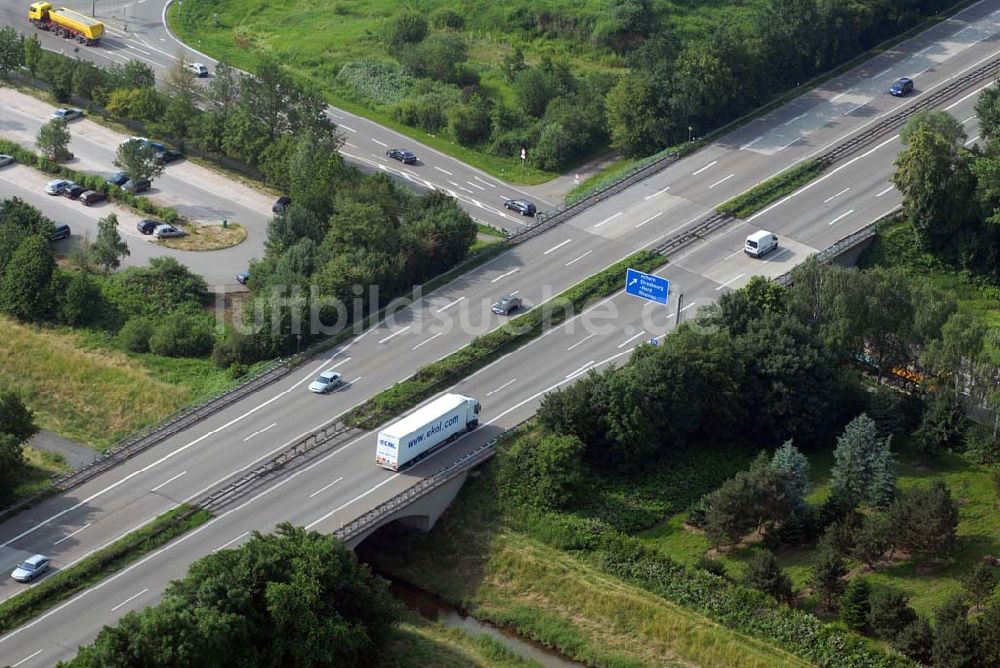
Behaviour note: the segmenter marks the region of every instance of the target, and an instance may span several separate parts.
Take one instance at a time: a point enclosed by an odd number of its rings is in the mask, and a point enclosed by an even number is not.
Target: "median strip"
[[[744,219],[784,196],[793,192],[815,178],[824,171],[828,163],[818,159],[813,159],[801,163],[759,184],[745,192],[716,207],[717,212],[729,214],[737,218]]]
[[[451,384],[542,334],[583,310],[587,305],[621,290],[626,269],[631,268],[649,272],[666,263],[666,257],[653,251],[642,250],[571,287],[547,302],[510,321],[502,326],[474,340],[467,346],[438,361],[421,368],[408,379],[400,382],[374,396],[348,413],[343,420],[347,425],[367,430],[373,429],[390,417],[405,412],[446,385]]]
[[[0,633],[6,633],[57,604],[142,557],[187,531],[204,523],[211,517],[210,512],[184,504],[161,515],[151,522],[130,533],[111,544],[94,552],[76,564],[43,579],[36,585],[0,603]]]

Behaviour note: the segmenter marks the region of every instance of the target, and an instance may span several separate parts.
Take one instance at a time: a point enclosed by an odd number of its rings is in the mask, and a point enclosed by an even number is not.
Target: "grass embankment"
[[[643,250],[584,280],[545,303],[536,307],[496,329],[475,339],[468,345],[442,359],[421,368],[410,378],[400,382],[374,396],[351,411],[345,418],[346,424],[365,429],[374,428],[389,416],[396,415],[414,406],[447,383],[456,381],[467,375],[579,313],[588,305],[621,289],[625,272],[629,267],[648,272],[664,264],[667,260],[661,254]]]
[[[11,492],[10,500],[17,501],[41,492],[49,487],[54,476],[68,472],[70,468],[62,454],[37,450],[29,446],[24,446],[24,459],[22,472],[17,476],[18,483]]]
[[[494,479],[495,464],[491,463],[481,477],[471,480],[429,536],[393,532],[374,538],[372,559],[383,570],[430,591],[486,621],[505,626],[545,644],[584,664],[598,666],[652,666],[675,665],[735,666],[805,666],[810,664],[766,643],[724,627],[695,612],[683,608],[604,573],[584,556],[555,548],[524,531],[514,528],[498,507]]]
[[[744,193],[716,207],[717,211],[730,214],[737,218],[745,218],[762,209],[766,206],[791,193],[814,179],[826,168],[827,164],[817,160],[807,160],[767,180],[760,183]]]
[[[541,668],[539,664],[516,655],[499,641],[486,634],[473,635],[457,628],[447,628],[439,624],[429,622],[411,613],[393,631],[392,636],[388,638],[376,664],[378,668],[423,668],[430,666],[443,668]]]
[[[35,413],[38,426],[68,438],[100,448],[165,417],[183,406],[223,390],[233,381],[209,359],[166,358],[153,355],[127,355],[108,346],[101,334],[59,329],[40,329],[0,317],[0,386],[15,388],[23,393],[26,403]]]
[[[187,233],[184,237],[169,238],[158,241],[161,245],[178,250],[197,251],[206,251],[219,250],[235,246],[243,242],[247,236],[247,230],[242,226],[235,223],[228,223],[225,228],[221,224],[209,225],[201,225],[195,224],[184,226]]]
[[[189,506],[182,505],[162,515],[143,527],[92,554],[73,566],[47,576],[34,586],[0,603],[0,633],[6,632],[117,571],[178,536],[208,520],[212,516],[207,511],[194,509]]]

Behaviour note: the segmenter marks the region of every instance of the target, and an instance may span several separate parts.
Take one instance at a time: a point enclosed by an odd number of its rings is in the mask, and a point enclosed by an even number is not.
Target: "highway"
[[[882,115],[920,98],[872,98],[872,113],[831,116],[837,92],[805,109],[800,99],[571,220],[508,252],[398,314],[331,355],[249,397],[65,495],[55,497],[0,526],[0,564],[7,565],[36,550],[53,556],[59,569],[185,499],[195,498],[379,390],[456,348],[501,320],[493,315],[477,317],[498,294],[519,290],[529,305],[537,304],[594,271],[703,217],[715,205],[771,173],[759,167],[759,161],[790,162],[820,151]],[[374,466],[374,435],[366,434],[282,478],[198,530],[19,630],[0,639],[0,661],[48,666],[94,636],[100,624],[155,601],[167,579],[181,576],[189,562],[217,548],[238,544],[250,529],[266,530],[282,519],[329,531],[407,487],[419,476],[443,467],[464,449],[531,414],[541,394],[593,368],[624,361],[635,345],[670,329],[672,313],[618,295],[591,309],[588,315],[559,328],[481,371],[455,388],[482,399],[486,426],[409,471],[393,475]],[[675,256],[662,271],[684,295],[684,316],[756,274],[774,276],[896,206],[900,198],[887,182],[899,141],[891,134],[839,164],[801,191],[761,212],[748,223],[735,223]],[[958,36],[975,37],[969,26],[951,21],[935,27],[937,41],[928,45],[926,32],[885,56],[898,64],[890,78],[910,72],[929,52],[951,54],[917,80],[921,94],[996,55],[995,1],[966,9],[989,36],[956,48]],[[759,225],[779,234],[781,249],[761,262],[742,255],[743,238]],[[307,394],[303,386],[319,368],[335,366],[351,384],[344,390],[326,397]],[[772,136],[816,115],[815,128],[781,150],[765,153],[780,142]],[[854,96],[878,70],[871,62],[848,74],[842,91]],[[971,89],[953,99],[951,112],[960,120],[970,119],[975,98]],[[0,589],[4,598],[19,589],[6,579]],[[455,315],[465,312],[468,326],[455,326]],[[974,119],[967,121],[970,137],[976,134]]]

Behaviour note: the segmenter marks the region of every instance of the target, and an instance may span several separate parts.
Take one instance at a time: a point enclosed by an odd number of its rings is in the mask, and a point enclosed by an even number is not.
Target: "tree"
[[[963,146],[967,136],[961,124],[949,112],[933,110],[934,111],[921,111],[914,115],[900,130],[900,139],[905,144],[909,144],[911,139],[918,131],[925,129],[941,137],[951,144],[957,147]]]
[[[26,407],[20,395],[10,389],[1,389],[0,394],[0,433],[10,434],[19,442],[25,442],[39,430],[34,422],[34,413]]]
[[[669,106],[680,127],[698,125],[703,128],[712,128],[728,117],[734,98],[738,93],[738,87],[728,64],[715,52],[710,44],[689,47],[682,52],[676,61],[669,100]]]
[[[584,491],[583,485],[586,471],[583,458],[584,444],[573,436],[546,435],[536,439],[521,439],[515,442],[514,447],[501,455],[500,488],[516,503],[527,503],[541,509],[556,509],[566,507]]]
[[[27,39],[23,40],[23,61],[30,73],[32,78],[36,77],[37,70],[42,63],[44,53],[37,34],[32,33]]]
[[[164,166],[157,158],[155,149],[146,142],[135,140],[127,140],[118,147],[113,164],[122,170],[130,180],[135,181],[142,179],[152,180],[162,174]]]
[[[787,493],[787,479],[785,473],[772,468],[766,453],[761,453],[748,470],[740,472],[704,498],[707,508],[705,524],[705,534],[714,545],[736,544],[751,528],[763,532],[765,525],[783,520],[792,508]]]
[[[6,79],[9,72],[20,67],[23,63],[24,49],[22,45],[22,39],[15,28],[12,26],[0,26],[0,78]]]
[[[78,96],[101,103],[106,102],[106,96],[107,76],[105,71],[90,61],[81,60],[77,64],[73,74],[73,92]]]
[[[167,101],[165,97],[153,88],[115,88],[110,94],[105,106],[108,112],[120,118],[150,122],[158,122],[164,114],[167,106]]]
[[[922,423],[915,434],[919,452],[925,461],[931,461],[937,458],[948,448],[960,442],[964,431],[964,419],[965,415],[959,396],[952,392],[939,390],[931,394],[928,400]]]
[[[139,665],[210,666],[221,662],[243,666],[340,666],[367,665],[385,641],[398,612],[385,581],[372,575],[351,551],[332,537],[284,524],[270,535],[255,534],[239,549],[221,550],[194,563],[185,578],[169,583],[161,604],[124,616],[115,627],[105,627],[91,645],[83,647],[70,665],[80,667]]]
[[[43,52],[41,60],[40,67],[42,77],[49,85],[52,95],[57,102],[67,102],[71,99],[73,77],[76,61],[64,57],[53,53]]]
[[[789,500],[794,504],[802,503],[809,488],[809,463],[805,456],[793,445],[791,440],[787,440],[782,446],[775,451],[771,461],[771,467],[785,476]]]
[[[977,625],[977,634],[979,641],[979,649],[983,666],[1000,666],[1000,602],[995,602],[986,608],[985,612],[979,617]]]
[[[887,508],[898,497],[897,482],[897,473],[895,460],[888,446],[889,438],[884,441],[886,447],[881,447],[875,452],[871,466],[871,478],[868,490],[867,500],[873,507],[882,509]]]
[[[16,248],[0,280],[0,310],[9,315],[25,322],[37,322],[48,316],[53,306],[51,287],[55,266],[55,260],[48,238],[33,235],[25,237]]]
[[[892,546],[890,529],[883,515],[873,515],[866,517],[860,529],[855,535],[855,543],[851,553],[852,557],[865,564],[873,571],[881,561]]]
[[[884,587],[875,590],[870,597],[870,608],[868,618],[868,627],[881,638],[890,641],[894,640],[910,625],[917,620],[917,614],[909,604],[909,600],[906,595],[896,590]]]
[[[990,597],[997,584],[996,576],[994,572],[994,568],[991,564],[983,562],[979,562],[967,576],[962,584],[972,597],[977,610],[981,607],[982,603]]]
[[[608,93],[606,106],[613,147],[620,149],[627,156],[648,155],[660,149],[668,143],[668,130],[666,121],[660,116],[653,88],[648,80],[637,74],[630,74],[623,77]]]
[[[184,51],[178,51],[163,78],[163,88],[169,97],[184,97],[195,101],[200,95],[201,89],[196,82],[192,73],[188,68],[189,62]]]
[[[0,432],[0,499],[7,501],[12,497],[13,489],[21,476],[24,460],[22,442],[12,435]]]
[[[783,572],[777,562],[773,553],[768,549],[754,551],[744,573],[742,581],[746,585],[760,590],[772,596],[780,602],[789,602],[793,597],[792,584],[790,577]]]
[[[910,489],[888,510],[888,521],[893,533],[893,541],[896,547],[908,550],[918,559],[923,560],[942,557],[948,554],[955,544],[958,521],[958,507],[943,481],[938,480],[926,487],[918,487]]]
[[[117,80],[115,88],[138,89],[142,88],[151,89],[155,88],[155,74],[150,66],[138,60],[130,60],[125,65],[114,70],[114,74]]]
[[[843,578],[848,572],[841,555],[828,545],[823,544],[817,552],[810,580],[810,584],[813,592],[818,598],[820,606],[828,610],[835,609],[837,601],[844,590],[845,586]]]
[[[65,119],[56,118],[48,121],[41,126],[36,137],[36,145],[43,154],[51,159],[61,161],[68,159],[71,155],[68,148],[71,137]]]
[[[977,668],[982,665],[979,661],[977,640],[974,627],[967,618],[967,608],[960,594],[956,594],[935,611],[936,622],[934,628],[934,636],[932,653],[934,665],[943,668]]]
[[[908,657],[925,665],[932,664],[932,651],[934,639],[934,633],[929,622],[924,618],[918,618],[903,629],[892,642],[893,647],[898,651]]]
[[[840,600],[840,618],[849,629],[856,631],[863,631],[867,628],[869,617],[871,588],[866,579],[858,577],[853,579],[848,583]]]
[[[975,106],[975,113],[979,120],[980,133],[983,138],[992,143],[1000,129],[1000,89],[996,86],[989,86],[980,93]]]
[[[71,326],[85,326],[98,322],[103,314],[105,304],[100,285],[91,274],[83,269],[74,273],[58,296],[58,321]]]
[[[762,276],[752,276],[743,288],[721,295],[717,302],[706,309],[703,318],[706,325],[726,328],[733,335],[742,335],[749,329],[751,322],[771,313],[779,314],[784,312],[787,299],[787,289],[776,282]]]
[[[121,264],[122,258],[129,256],[130,252],[126,243],[121,237],[117,229],[118,221],[115,213],[111,213],[98,220],[98,233],[96,241],[91,245],[91,251],[95,263],[103,267],[105,273],[113,273]]]
[[[863,500],[873,504],[884,503],[890,481],[894,489],[894,465],[887,440],[879,438],[875,422],[863,413],[848,424],[839,439],[834,453],[835,463],[832,475],[831,496],[838,498],[845,508],[853,508]]]
[[[428,23],[424,14],[414,10],[403,10],[389,21],[386,32],[388,42],[391,47],[398,48],[408,44],[420,43],[428,35]]]
[[[940,337],[928,342],[921,354],[922,365],[933,374],[939,384],[949,386],[957,396],[967,381],[974,378],[975,363],[982,353],[986,328],[985,324],[979,319],[969,314],[956,312],[951,315],[941,328]]]

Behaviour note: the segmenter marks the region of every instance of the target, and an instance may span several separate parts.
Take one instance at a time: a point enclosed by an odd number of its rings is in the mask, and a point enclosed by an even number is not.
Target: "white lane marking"
[[[726,287],[730,284],[736,281],[745,276],[745,273],[738,275],[719,285],[714,291],[719,291]]]
[[[588,369],[594,364],[593,359],[580,367],[576,370],[565,376],[565,379],[570,379],[578,375],[584,373]]]
[[[435,165],[434,167],[439,171],[447,175],[452,176],[453,176],[453,173]]]
[[[12,668],[16,668],[42,653],[45,649],[41,649],[19,661],[16,663],[12,664]]]
[[[380,145],[385,148],[389,147],[388,146],[388,145],[381,141],[374,138],[371,138],[372,141]]]
[[[944,108],[948,111],[962,103],[968,99],[981,93],[985,89],[990,87],[995,84],[991,82],[980,87],[974,90],[953,103]]]
[[[740,151],[748,148],[757,143],[763,139],[764,139],[764,136],[762,135],[749,142],[745,144],[740,147]]]
[[[961,123],[963,125],[976,118],[976,116],[974,115],[962,120]]]
[[[54,545],[58,545],[67,540],[71,538],[85,529],[92,525],[92,522],[88,523],[75,531],[56,541],[55,541]]]
[[[691,308],[697,305],[696,303],[692,303],[688,305],[682,308],[681,308],[679,312],[683,312],[690,308]]]
[[[664,213],[662,212],[657,213],[636,225],[635,228],[638,228],[655,219],[661,216]]]
[[[461,188],[458,183],[454,182],[455,181],[448,180],[448,182],[451,186],[452,185],[457,188]]]
[[[839,99],[844,96],[848,94],[849,90],[845,91],[838,94],[829,101],[832,103],[834,103]]]
[[[568,239],[555,246],[543,252],[543,255],[547,255],[571,242],[573,239]]]
[[[277,421],[251,434],[242,440],[245,442],[258,435],[265,432],[270,429],[277,425]]]
[[[855,111],[867,105],[868,101],[863,103],[845,112],[842,115],[846,116],[851,114]]]
[[[163,482],[150,490],[152,492],[158,491],[161,488],[186,474],[186,470],[185,470]]]
[[[632,341],[644,335],[647,332],[644,330],[627,339],[616,347],[620,349]]]
[[[647,201],[656,197],[666,192],[670,189],[670,185],[666,187],[661,189],[651,194],[644,197]]]
[[[134,595],[125,600],[114,607],[109,611],[114,612],[128,603],[149,591],[149,588],[146,588]]]
[[[481,178],[477,175],[476,175],[472,178],[474,178],[479,181],[490,187],[496,188],[496,184],[492,183]]]
[[[850,215],[855,211],[852,209],[831,220],[827,225],[831,226],[842,219]]]
[[[345,145],[351,148],[357,149],[358,147],[355,145],[345,141],[344,145]]]
[[[895,186],[889,186],[875,195],[876,199],[886,194],[895,189]]]
[[[879,78],[887,74],[892,71],[893,67],[890,67],[874,75],[873,78]]]
[[[829,197],[823,201],[824,204],[829,202],[839,196],[849,191],[851,187],[847,187],[835,194]]]
[[[467,298],[463,296],[455,300],[435,311],[436,313],[440,313],[466,299]]]
[[[592,333],[583,339],[567,348],[567,351],[571,351],[576,347],[582,344],[591,338],[598,335],[596,333]]]
[[[695,176],[717,164],[718,160],[714,160],[706,165],[691,173],[690,175]]]
[[[576,258],[568,262],[567,262],[565,266],[569,266],[574,263],[592,253],[592,250],[588,250],[588,251]]]
[[[143,49],[141,49],[133,44],[127,42],[126,46],[137,51],[146,55],[152,55],[151,52]]]
[[[496,389],[492,391],[487,393],[486,396],[488,397],[502,390],[517,381],[517,378],[514,378]]]
[[[964,146],[968,146],[976,142],[980,137],[980,135],[976,135],[965,142]]]
[[[443,334],[443,332],[438,332],[440,333],[434,335],[415,345],[411,350],[415,350],[427,343],[435,339]]]
[[[343,477],[340,477],[330,483],[310,494],[308,498],[312,498],[325,491],[334,485],[338,483],[343,480]]]
[[[516,268],[499,276],[491,281],[491,283],[495,283],[519,271],[519,268]]]
[[[518,295],[521,291],[520,290],[516,290],[516,291],[510,293],[510,295],[514,296]]]
[[[378,342],[380,344],[384,343],[390,340],[396,336],[405,332],[413,326],[407,326],[391,334]]]
[[[236,542],[249,535],[249,531],[245,531],[238,536],[228,541],[222,545],[216,548],[212,552],[214,553],[222,550],[226,548]]]
[[[593,228],[597,228],[602,226],[607,223],[623,215],[624,211],[620,211],[598,223],[592,226]]]
[[[795,117],[784,123],[783,122],[783,126],[787,126],[795,122],[796,121],[801,119],[808,115],[808,111]]]
[[[467,181],[467,183],[472,186],[477,188],[482,191],[485,191],[485,188],[471,181]]]
[[[714,183],[709,186],[709,189],[712,189],[717,186],[727,181],[735,176],[735,174],[733,173],[718,181]]]
[[[775,152],[783,150],[788,147],[797,142],[805,136],[803,135],[799,135],[792,140],[788,142],[784,145],[778,148]]]
[[[934,45],[930,45],[917,52],[916,55],[921,55],[925,53],[935,46]]]
[[[362,376],[359,376],[343,385],[348,386],[352,385],[362,379]]]
[[[342,124],[339,124],[338,128],[339,127],[349,131],[353,133],[357,133],[357,130],[354,129]]]

